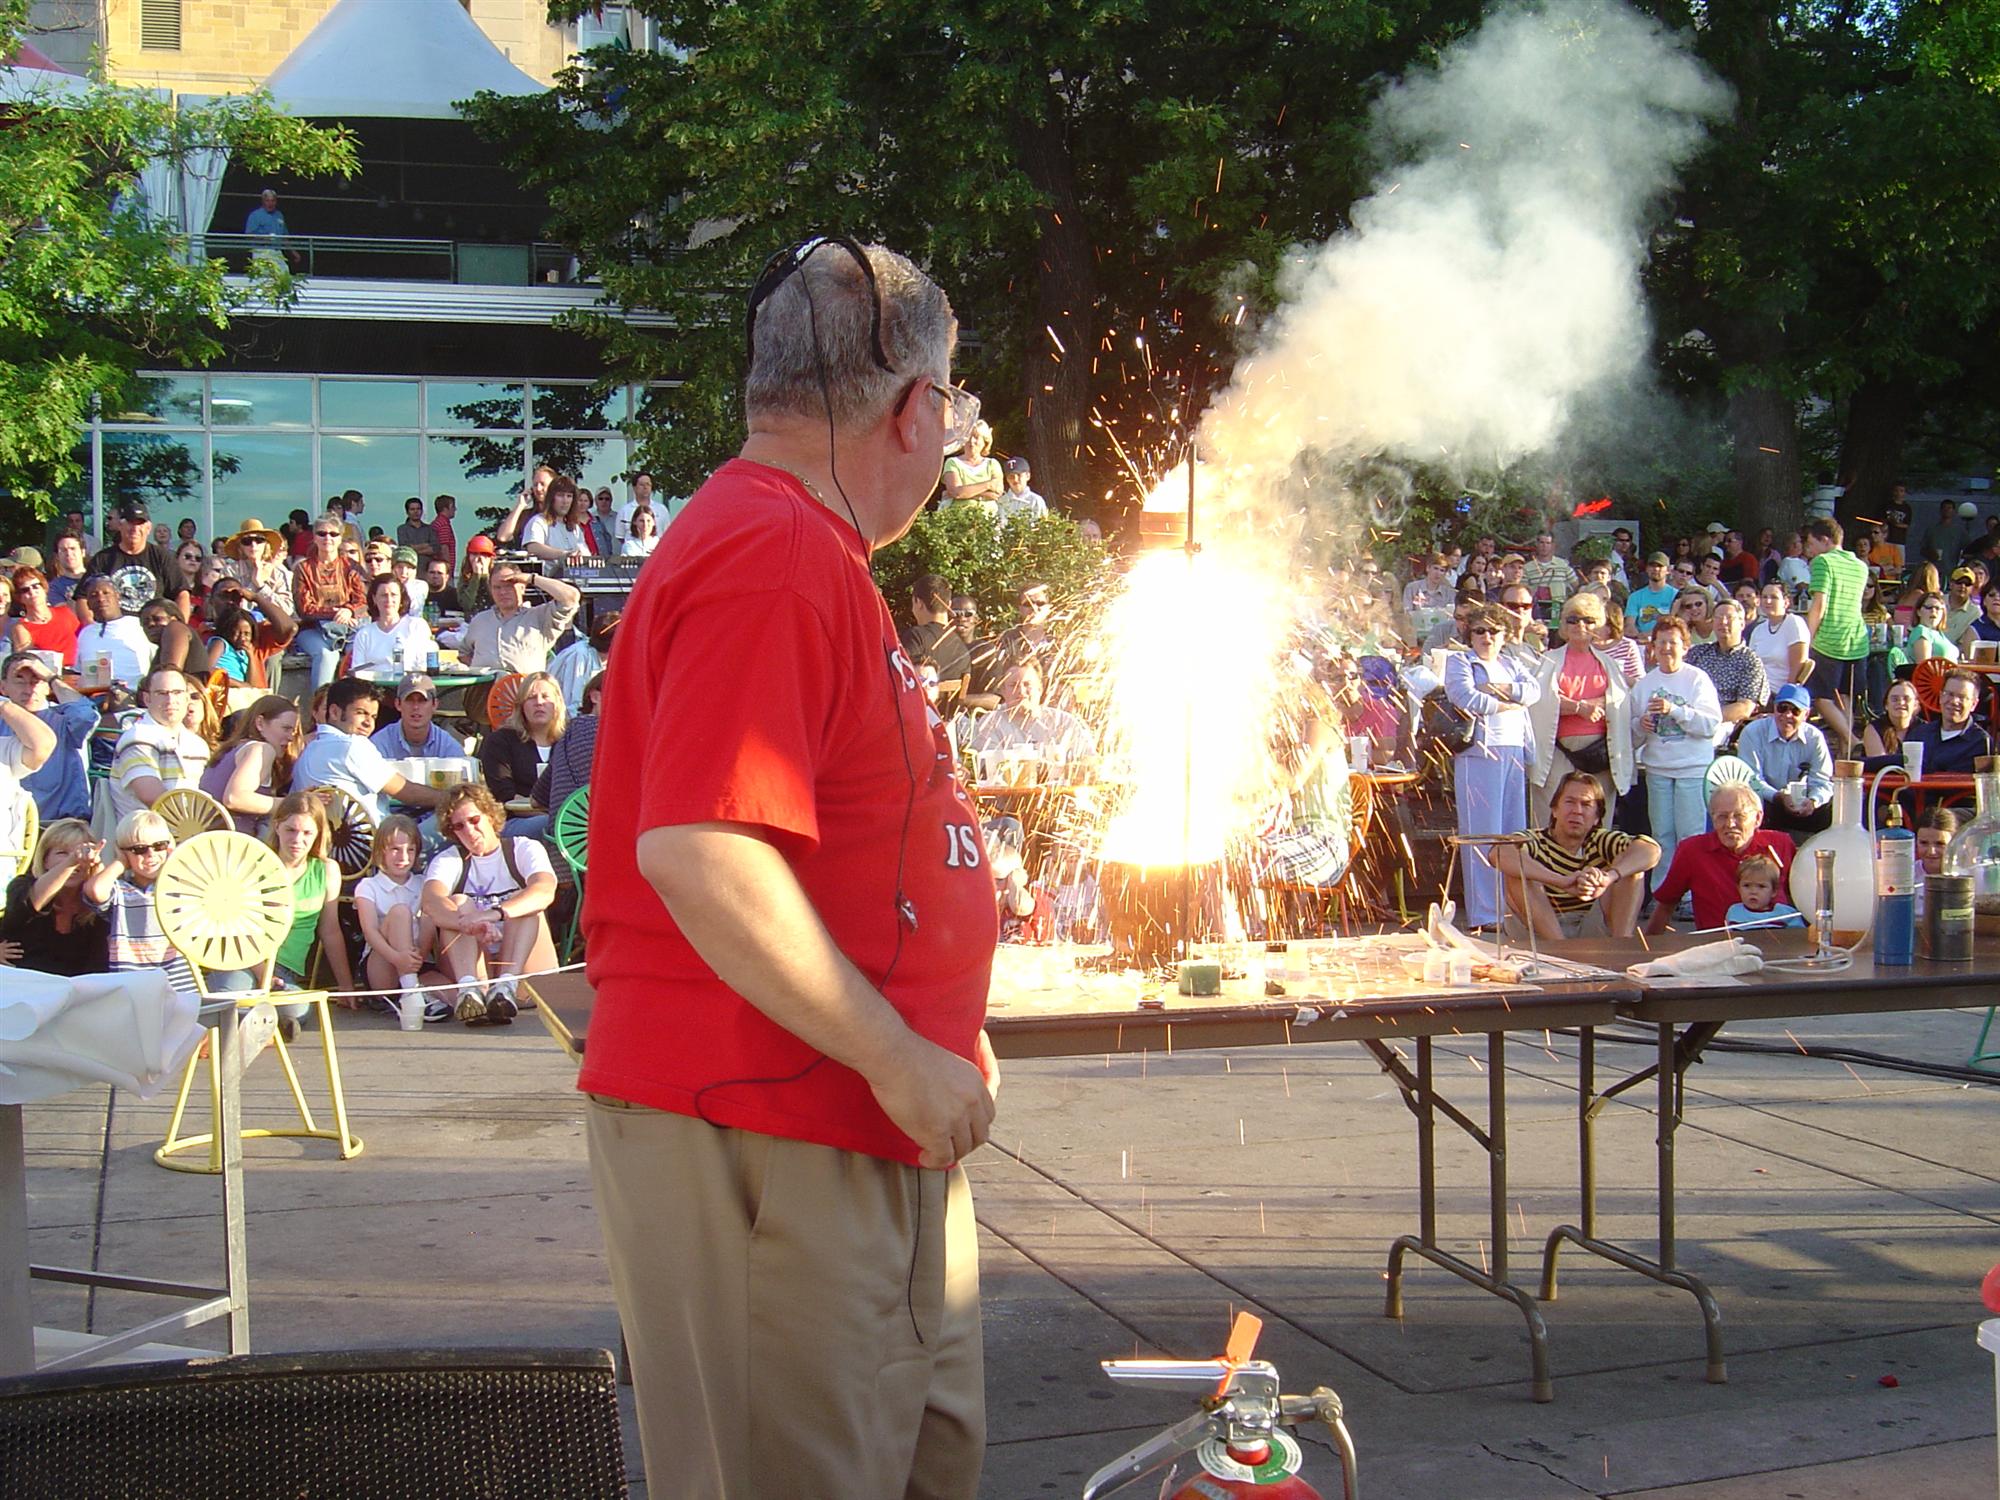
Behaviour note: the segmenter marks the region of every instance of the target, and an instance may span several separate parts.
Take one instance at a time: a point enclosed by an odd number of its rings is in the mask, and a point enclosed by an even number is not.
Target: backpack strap
[[[514,884],[515,892],[524,889],[525,885],[513,847],[514,840],[503,835],[499,841],[505,867]],[[471,856],[461,851],[461,871],[451,893],[454,897],[463,894],[469,879]]]

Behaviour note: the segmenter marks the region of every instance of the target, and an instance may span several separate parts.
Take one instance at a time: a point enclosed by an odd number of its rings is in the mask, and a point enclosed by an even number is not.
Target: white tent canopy
[[[510,96],[543,93],[547,87],[514,65],[474,22],[458,0],[339,0],[264,83],[277,106],[301,117],[437,119],[458,118],[456,103],[484,90]]]

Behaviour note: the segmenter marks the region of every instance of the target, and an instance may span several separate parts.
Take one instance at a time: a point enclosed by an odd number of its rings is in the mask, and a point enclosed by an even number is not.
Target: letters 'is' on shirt
[[[973,1057],[983,1019],[998,918],[975,813],[954,777],[948,747],[871,575],[857,534],[784,472],[738,458],[723,466],[690,501],[641,575],[619,627],[619,670],[608,679],[592,793],[592,860],[584,914],[595,1006],[580,1088],[730,1126],[914,1164],[916,1145],[886,1117],[860,1075],[819,1055],[730,990],[692,950],[637,867],[636,840],[648,829],[717,821],[748,825],[782,853],[835,942],[919,1034],[965,1058]],[[898,875],[918,919],[913,930],[897,917]]]

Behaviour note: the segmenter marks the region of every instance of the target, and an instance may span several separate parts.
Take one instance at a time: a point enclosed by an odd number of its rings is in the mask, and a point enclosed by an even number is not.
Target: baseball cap
[[[143,500],[129,499],[120,504],[114,513],[117,519],[132,522],[146,521],[150,519],[149,508]]]
[[[399,563],[407,563],[414,566],[419,562],[419,557],[414,548],[403,546],[398,546],[392,552],[392,562]]]
[[[1005,459],[1003,466],[1004,471],[1010,473],[1025,473],[1030,472],[1030,465],[1026,457],[1015,456]]]
[[[483,534],[471,537],[466,544],[466,552],[488,555],[493,555],[496,551],[495,543],[492,538]]]
[[[44,567],[43,555],[39,549],[31,545],[23,545],[15,548],[3,559],[8,566],[16,568],[30,568],[39,570]]]
[[[1773,697],[1774,706],[1781,704],[1798,707],[1803,711],[1809,711],[1811,705],[1810,694],[1805,686],[1794,683],[1789,683],[1778,688]]]
[[[1663,552],[1656,551],[1648,556],[1647,561],[1648,566],[1656,564],[1660,565],[1671,566],[1671,559]]]
[[[1728,528],[1719,522],[1711,521],[1705,528],[1708,535],[1725,535]]]
[[[1950,576],[1950,581],[1955,582],[1959,581],[1972,582],[1977,582],[1977,575],[1972,569],[1961,567],[1953,570]]]
[[[437,696],[437,690],[433,679],[426,674],[413,672],[404,674],[398,683],[397,692],[398,700],[414,696],[423,696],[434,700]]]

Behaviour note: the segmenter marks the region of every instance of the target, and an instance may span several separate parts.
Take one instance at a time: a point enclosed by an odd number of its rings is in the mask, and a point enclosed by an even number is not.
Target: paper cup
[[[1906,742],[1901,747],[1904,764],[1911,781],[1922,780],[1925,745],[1921,742]]]
[[[1371,738],[1365,734],[1349,736],[1348,744],[1350,769],[1355,772],[1365,774],[1370,768]]]
[[[402,994],[399,1003],[399,1025],[401,1030],[407,1032],[423,1030],[425,999],[423,992],[413,989]]]

